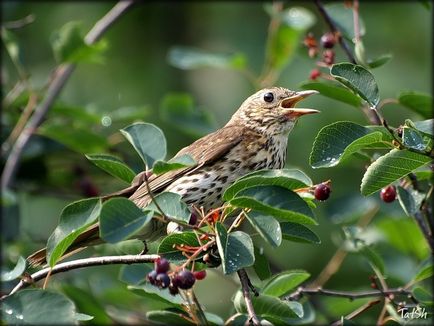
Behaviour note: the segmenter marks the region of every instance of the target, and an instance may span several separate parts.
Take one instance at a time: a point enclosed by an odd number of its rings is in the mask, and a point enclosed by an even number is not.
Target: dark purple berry
[[[196,280],[194,275],[188,270],[184,270],[180,272],[174,277],[173,283],[179,288],[184,289],[189,289],[194,285],[195,281]]]
[[[156,281],[157,273],[155,270],[153,270],[147,274],[147,278],[150,283],[150,284],[155,285],[156,285]]]
[[[396,198],[396,188],[393,186],[388,186],[388,187],[381,189],[380,196],[383,201],[387,203],[389,203],[393,202]]]
[[[196,225],[198,219],[196,214],[192,213],[191,214],[189,222],[190,225]]]
[[[193,272],[193,274],[196,280],[203,280],[206,276],[207,275],[206,270],[200,270],[202,271],[197,271]]]
[[[328,199],[330,195],[331,191],[331,189],[329,185],[325,183],[322,183],[317,186],[314,191],[314,195],[317,200],[324,201]]]
[[[170,279],[168,275],[165,273],[159,273],[156,277],[156,285],[161,288],[163,288],[163,289],[168,287],[170,283]]]
[[[179,293],[179,290],[177,286],[173,285],[173,283],[171,283],[168,288],[169,289],[169,293],[172,295],[175,295]]]
[[[162,273],[166,273],[169,269],[170,268],[170,264],[168,260],[164,258],[160,258],[155,261],[155,269],[158,274]]]
[[[328,32],[324,34],[323,34],[320,40],[323,48],[327,48],[328,49],[333,48],[336,42],[336,39],[333,33],[329,32]]]

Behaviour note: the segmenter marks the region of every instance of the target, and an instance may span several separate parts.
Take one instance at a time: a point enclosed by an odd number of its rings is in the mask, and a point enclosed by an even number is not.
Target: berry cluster
[[[339,41],[340,34],[331,32],[326,32],[321,36],[320,40],[320,44],[322,48],[322,56],[321,61],[317,62],[318,67],[328,67],[332,65],[335,61],[335,53],[333,49],[334,45]],[[306,35],[303,42],[308,49],[308,53],[309,57],[313,58],[317,57],[320,51],[317,40],[311,32]],[[310,74],[310,79],[315,80],[321,75],[321,71],[315,67]]]
[[[180,289],[186,290],[192,288],[196,280],[203,280],[206,276],[206,270],[197,271],[193,272],[185,269],[178,272],[169,272],[170,268],[170,264],[168,260],[164,258],[160,258],[155,261],[155,268],[147,275],[147,279],[149,283],[162,289],[168,288],[170,293],[174,295],[178,294]]]

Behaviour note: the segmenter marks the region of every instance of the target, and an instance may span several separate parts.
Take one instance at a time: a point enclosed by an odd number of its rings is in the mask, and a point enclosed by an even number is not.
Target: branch
[[[299,287],[296,291],[284,299],[292,301],[298,300],[304,295],[321,295],[347,298],[351,300],[363,298],[374,297],[388,297],[392,295],[401,295],[413,298],[413,296],[411,292],[402,288],[389,289],[384,291],[380,290],[362,291],[358,292],[346,291],[339,291],[323,289],[322,288],[312,289],[303,287]]]
[[[122,256],[109,256],[95,257],[80,259],[75,260],[58,264],[53,267],[54,268],[47,267],[29,276],[30,281],[21,280],[9,294],[10,295],[14,294],[19,290],[25,288],[34,283],[40,280],[45,278],[48,274],[53,275],[58,273],[65,272],[72,270],[86,267],[95,266],[119,264],[125,264],[144,263],[153,262],[161,256],[157,255],[124,255]]]
[[[375,300],[368,302],[349,314],[345,316],[345,319],[350,320],[356,317],[370,308],[375,305],[381,302],[379,301],[381,300]],[[342,320],[338,320],[330,325],[331,326],[338,326],[343,325],[343,324]]]
[[[61,91],[74,70],[76,64],[67,64],[63,63],[56,68],[53,79],[49,85],[46,95],[42,102],[37,106],[33,115],[26,125],[22,132],[17,139],[12,148],[5,165],[2,175],[1,187],[4,192],[7,189],[12,181],[25,147],[29,141],[34,131],[40,126],[54,101]],[[119,1],[102,19],[98,21],[85,37],[86,44],[90,45],[96,42],[103,34],[134,2],[133,0],[127,0],[125,1]]]
[[[250,323],[256,326],[261,324],[254,310],[250,295],[250,288],[249,284],[250,282],[247,274],[245,270],[241,269],[237,271],[241,284],[242,288],[243,296],[245,300]]]
[[[333,32],[340,32],[338,28],[333,21],[326,11],[322,3],[318,0],[316,0],[315,3],[320,13],[323,17],[326,22],[329,26],[330,30]],[[343,37],[339,37],[339,42],[342,48],[348,57],[349,61],[352,63],[356,64],[356,61],[351,51],[345,41]]]

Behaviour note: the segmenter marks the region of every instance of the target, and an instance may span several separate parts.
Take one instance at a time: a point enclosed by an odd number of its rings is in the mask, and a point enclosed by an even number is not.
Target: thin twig
[[[249,280],[246,272],[243,268],[237,271],[238,275],[241,283],[243,296],[245,301],[250,323],[256,326],[260,325],[260,321],[255,312],[253,306],[253,302],[252,304],[250,293]]]
[[[420,210],[417,210],[413,215],[418,225],[430,248],[432,255],[434,252],[434,239],[429,228],[426,224],[423,216]]]
[[[362,298],[375,297],[387,297],[390,295],[402,295],[407,297],[412,295],[411,291],[406,290],[403,288],[397,288],[385,290],[375,290],[355,292],[356,291],[345,291],[331,290],[319,288],[315,289],[303,287],[299,287],[296,291],[287,297],[285,299],[291,301],[295,300],[299,300],[303,295],[322,295],[327,296],[349,298],[347,299],[353,300]]]
[[[372,300],[374,301],[370,301],[358,308],[356,310],[345,316],[345,319],[349,320],[354,318],[356,317],[378,303],[382,301],[380,300]],[[332,326],[338,326],[343,324],[341,320],[339,320],[329,325]]]
[[[53,275],[58,273],[65,272],[76,269],[81,268],[93,266],[107,265],[120,264],[127,264],[142,263],[153,262],[161,257],[158,255],[123,255],[121,256],[109,256],[95,257],[80,259],[62,263],[56,265],[52,268],[48,267],[41,270],[30,275],[32,282],[28,282],[21,280],[18,284],[9,294],[9,295],[13,294],[19,290],[28,287],[29,285],[39,281],[40,280],[45,278],[48,274]]]
[[[315,3],[320,13],[323,17],[326,22],[329,26],[330,29],[333,33],[338,32],[342,34],[326,11],[321,1],[317,0],[315,2]],[[351,51],[345,41],[343,37],[341,37],[343,36],[339,37],[339,42],[342,48],[346,54],[350,62],[356,64],[356,61]]]
[[[56,68],[54,76],[49,86],[44,99],[36,108],[31,118],[13,146],[7,160],[2,174],[1,187],[3,191],[7,189],[11,183],[25,147],[36,129],[40,126],[53,103],[65,85],[75,68],[75,64],[61,64]],[[133,0],[127,0],[125,1],[120,1],[99,21],[98,21],[85,37],[85,42],[90,45],[99,39],[102,35],[134,2]]]
[[[35,16],[34,14],[30,14],[20,19],[14,21],[10,21],[2,23],[2,27],[6,28],[7,29],[18,29],[23,27],[34,22],[35,20]]]

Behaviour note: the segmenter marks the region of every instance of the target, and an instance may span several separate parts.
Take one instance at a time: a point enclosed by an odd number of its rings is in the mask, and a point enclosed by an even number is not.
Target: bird
[[[202,207],[205,212],[222,205],[222,196],[226,188],[239,178],[251,172],[263,169],[282,169],[286,163],[288,137],[297,120],[302,116],[320,112],[314,109],[295,107],[298,102],[318,92],[314,90],[293,91],[282,87],[272,87],[259,90],[244,101],[225,126],[197,140],[190,145],[180,150],[174,157],[189,154],[197,164],[159,175],[150,174],[151,171],[145,171],[137,175],[130,187],[104,197],[103,200],[118,196],[126,196],[140,208],[146,207],[151,201],[150,189],[153,195],[166,191],[179,194],[184,202],[189,206]],[[66,254],[73,253],[90,245],[103,243],[99,236],[99,224],[95,223],[82,233],[67,250]],[[152,219],[152,222],[135,237],[151,242],[164,234],[165,230],[160,220]],[[27,258],[28,262],[34,266],[46,263],[46,252],[45,248],[34,253]]]

